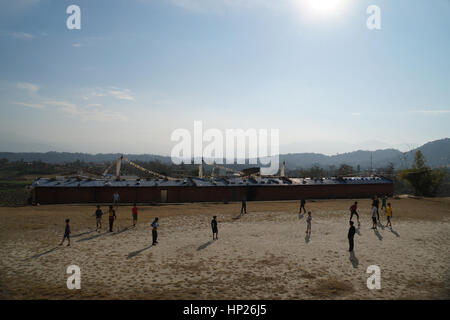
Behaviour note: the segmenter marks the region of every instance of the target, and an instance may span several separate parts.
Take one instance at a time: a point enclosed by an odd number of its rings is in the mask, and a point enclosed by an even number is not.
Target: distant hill
[[[22,160],[26,162],[35,161],[40,161],[48,163],[65,163],[77,161],[97,163],[110,162],[115,160],[122,155],[117,153],[101,154],[76,153],[62,152],[56,152],[36,153],[32,152],[28,153],[0,152],[0,159],[6,159],[10,161],[18,161]],[[159,161],[164,163],[168,163],[171,161],[170,157],[147,154],[124,154],[124,156],[130,160],[139,161]]]
[[[321,167],[338,166],[344,163],[355,167],[360,164],[361,169],[370,168],[372,163],[373,168],[381,168],[393,163],[395,168],[408,167],[413,163],[415,154],[417,150],[421,150],[425,157],[429,166],[434,167],[450,167],[450,139],[447,138],[430,142],[408,152],[404,152],[394,149],[388,149],[372,151],[364,151],[362,150],[330,156],[319,154],[306,153],[286,154],[280,156],[280,161],[286,161],[286,167],[290,169],[301,168],[308,168],[316,164]]]
[[[450,139],[446,138],[439,140],[429,142],[420,147],[405,153],[395,149],[388,149],[372,151],[364,151],[362,150],[330,156],[313,153],[304,153],[284,154],[280,155],[280,161],[285,161],[287,169],[305,168],[309,168],[314,165],[326,168],[333,165],[337,167],[344,163],[355,167],[360,164],[361,169],[370,168],[372,159],[373,168],[381,168],[393,163],[396,168],[406,167],[411,165],[414,159],[415,152],[420,149],[423,153],[429,166],[434,167],[450,167]],[[63,152],[31,153],[22,153],[0,152],[0,159],[7,159],[10,161],[40,161],[50,163],[59,163],[79,161],[96,163],[113,161],[121,155],[116,153],[104,154],[71,153]],[[159,161],[167,164],[171,163],[171,158],[167,156],[163,156],[148,154],[125,154],[124,156],[131,160],[138,161]]]

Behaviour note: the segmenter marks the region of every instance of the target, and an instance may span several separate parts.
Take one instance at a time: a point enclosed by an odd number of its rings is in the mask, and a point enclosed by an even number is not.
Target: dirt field
[[[7,299],[443,299],[450,299],[450,198],[441,199],[410,199],[390,200],[393,206],[393,229],[379,227],[377,232],[371,231],[370,200],[358,200],[361,225],[355,236],[355,257],[349,255],[347,238],[350,200],[335,200],[308,202],[307,207],[313,214],[311,238],[305,237],[306,217],[298,214],[298,202],[247,203],[248,214],[239,215],[240,204],[185,204],[140,207],[138,227],[131,227],[131,206],[120,206],[114,232],[107,233],[107,217],[103,216],[103,230],[95,232],[94,206],[61,205],[14,208],[0,208],[0,299]],[[66,268],[73,263],[81,268],[81,290],[68,290]],[[365,283],[370,275],[365,272],[369,265],[378,265],[381,269],[381,290],[369,290]],[[58,246],[64,231],[65,218],[71,218],[72,247]],[[151,246],[151,222],[156,215],[160,218],[159,245]],[[213,215],[218,215],[220,240],[212,241],[210,222]],[[383,225],[387,220],[381,213]]]

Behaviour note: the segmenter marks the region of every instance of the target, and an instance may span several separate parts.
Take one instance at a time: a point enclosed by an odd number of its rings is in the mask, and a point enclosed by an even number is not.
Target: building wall
[[[117,191],[120,196],[120,201],[124,203],[157,203],[162,202],[162,192],[167,192],[167,203],[192,202],[225,202],[240,201],[244,198],[249,201],[297,200],[302,198],[311,199],[356,198],[366,198],[376,195],[393,195],[393,183],[384,184],[363,184],[313,185],[262,186],[194,187],[109,187],[35,187],[34,192],[35,202],[42,204],[73,203],[110,203],[113,199],[113,194]]]

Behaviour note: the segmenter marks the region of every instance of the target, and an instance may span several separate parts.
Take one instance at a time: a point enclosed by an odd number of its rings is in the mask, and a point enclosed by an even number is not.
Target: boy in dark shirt
[[[97,205],[97,210],[95,211],[96,221],[96,231],[98,231],[100,230],[102,226],[101,223],[101,219],[103,214],[102,210],[101,210],[99,205]]]
[[[114,222],[116,219],[116,214],[115,210],[114,210],[112,205],[110,205],[109,208],[109,232],[113,232],[113,226]]]
[[[306,203],[305,199],[301,199],[300,203],[300,207],[299,212],[300,214],[303,208],[304,213],[306,213],[305,205]]]
[[[354,237],[356,230],[353,224],[354,224],[353,221],[349,221],[350,227],[348,232],[349,248],[349,252],[352,252],[354,247]]]
[[[68,240],[68,245],[66,246],[70,246],[70,234],[71,234],[69,222],[71,221],[68,219],[65,220],[66,223],[64,235],[62,240],[60,244],[58,245],[62,245],[65,239],[67,238]]]
[[[157,216],[152,223],[151,225],[152,227],[152,245],[154,245],[158,244],[157,240],[158,234],[157,230],[159,226],[158,220],[159,220]]]
[[[216,239],[217,241],[218,237],[218,226],[216,218],[218,217],[214,216],[213,217],[213,218],[211,222],[212,231],[213,235],[213,240]]]
[[[247,213],[246,210],[246,201],[244,198],[242,201],[241,210],[241,214],[244,213],[246,214]]]

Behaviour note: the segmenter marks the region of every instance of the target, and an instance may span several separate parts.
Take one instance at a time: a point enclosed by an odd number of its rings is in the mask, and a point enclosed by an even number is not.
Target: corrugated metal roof
[[[265,177],[251,178],[245,179],[241,177],[231,178],[214,178],[208,179],[190,178],[175,180],[153,179],[119,180],[121,181],[98,179],[100,180],[87,179],[83,180],[74,178],[62,179],[50,179],[42,178],[34,181],[32,187],[173,187],[190,186],[203,187],[226,186],[274,186],[278,185],[282,186],[295,185],[319,185],[342,184],[373,184],[392,183],[392,181],[381,177],[346,177],[339,179],[333,177],[320,179],[306,178],[293,178]]]

